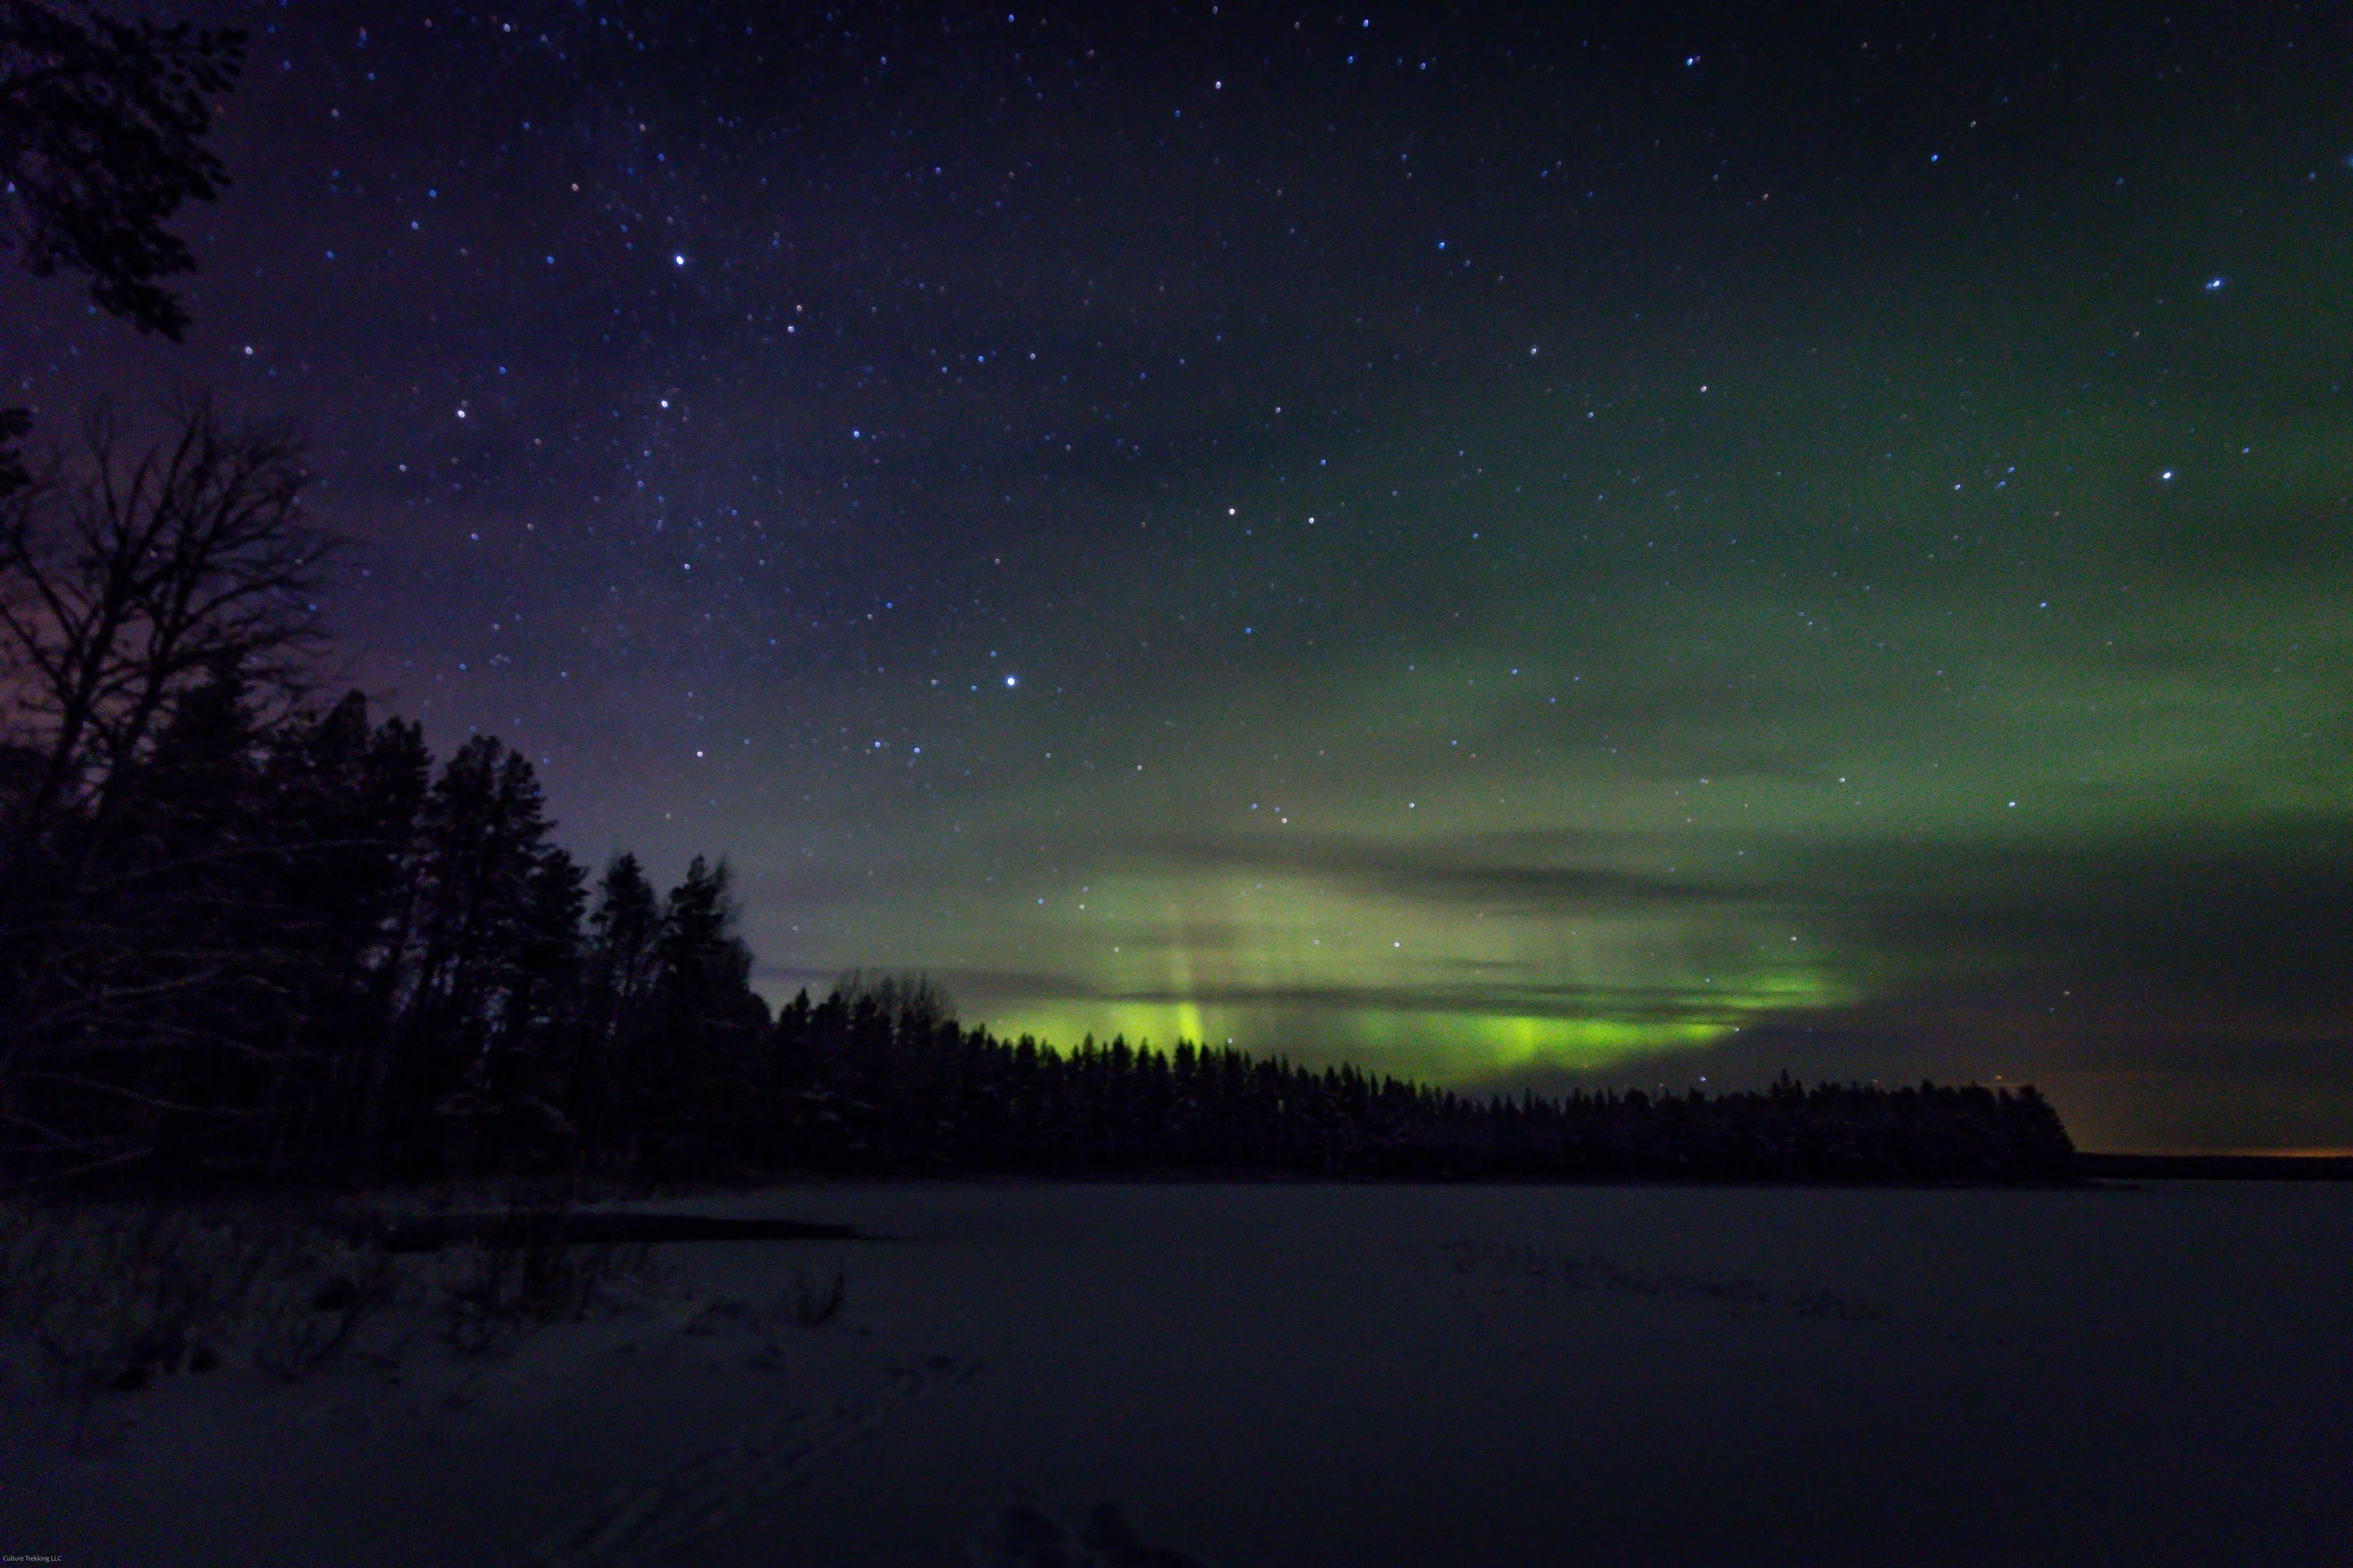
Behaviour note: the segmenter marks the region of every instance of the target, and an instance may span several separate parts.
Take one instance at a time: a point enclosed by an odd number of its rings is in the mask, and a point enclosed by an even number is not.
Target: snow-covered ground
[[[77,1408],[20,1373],[0,1384],[0,1554],[56,1553],[68,1564],[656,1563],[796,1565],[1466,1565],[1632,1563],[2342,1563],[2353,1560],[2353,1185],[2180,1184],[2086,1191],[977,1184],[806,1188],[662,1207],[848,1221],[890,1238],[849,1243],[721,1243],[665,1247],[693,1290],[649,1313],[550,1329],[506,1356],[462,1363],[420,1342],[396,1370],[356,1358],[294,1384],[240,1371],[177,1376]],[[840,1267],[849,1283],[841,1318],[810,1330],[756,1309]]]

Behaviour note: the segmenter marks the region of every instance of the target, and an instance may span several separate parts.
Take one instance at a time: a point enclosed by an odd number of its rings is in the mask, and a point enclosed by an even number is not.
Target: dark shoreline
[[[2091,1180],[2184,1180],[2353,1181],[2353,1155],[2102,1153],[2078,1152],[2073,1158],[2077,1174]]]

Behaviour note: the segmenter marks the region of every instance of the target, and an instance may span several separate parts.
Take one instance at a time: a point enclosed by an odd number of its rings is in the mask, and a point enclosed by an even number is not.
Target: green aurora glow
[[[2344,1039],[2346,994],[2287,973],[2266,997],[2218,998],[2199,973],[2197,921],[2141,943],[2111,932],[2218,863],[2278,876],[2295,914],[2340,865],[2348,783],[2345,500],[2353,441],[2296,414],[2192,401],[2154,414],[2084,397],[2074,365],[2009,364],[1993,390],[1973,370],[1855,339],[1834,373],[1763,344],[1710,353],[1707,367],[1601,400],[1542,376],[1432,405],[1472,479],[1414,503],[1293,500],[1279,486],[1208,487],[1175,560],[1143,541],[1071,566],[1063,593],[1107,597],[1161,636],[1062,651],[973,747],[975,790],[944,779],[887,837],[911,847],[871,906],[850,893],[837,917],[907,963],[934,970],[999,1028],[1069,1042],[1082,1035],[1225,1040],[1472,1085],[1808,1068],[2040,1078],[2095,1142],[2184,1135],[2131,1095],[2157,1032],[2228,1052],[2327,1050]],[[1205,537],[1218,531],[1280,589],[1248,631],[1267,651],[1236,655]],[[2222,1141],[2328,1142],[2344,1104],[2249,1110]],[[2232,321],[2203,328],[2226,381]],[[1198,624],[1221,627],[1216,656],[1190,646]],[[1363,534],[1394,534],[1368,570]]]

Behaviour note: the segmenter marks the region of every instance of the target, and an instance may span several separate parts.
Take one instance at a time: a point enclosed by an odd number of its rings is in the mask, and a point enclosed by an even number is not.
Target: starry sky
[[[1484,1089],[1832,1076],[2036,1080],[2092,1148],[2353,1146],[2353,549],[2352,24],[2342,5],[1916,5],[1468,7],[684,5],[518,0],[505,6],[212,5],[170,12],[251,27],[252,59],[218,132],[235,188],[178,225],[201,258],[185,345],[143,341],[60,283],[0,279],[5,373],[53,436],[96,394],[149,405],[174,382],[311,429],[318,518],[353,539],[329,605],[355,680],[425,722],[437,747],[494,732],[537,762],[566,844],[591,862],[628,847],[670,878],[698,850],[727,856],[772,998],[854,965],[922,967],[1000,1030],[1208,1039]]]

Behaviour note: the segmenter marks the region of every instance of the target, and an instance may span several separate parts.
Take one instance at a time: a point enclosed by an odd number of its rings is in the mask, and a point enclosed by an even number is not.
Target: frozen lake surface
[[[916,1185],[803,1188],[662,1208],[846,1221],[891,1239],[848,1243],[718,1243],[668,1247],[701,1299],[668,1316],[563,1327],[473,1368],[342,1368],[291,1387],[251,1376],[174,1379],[69,1420],[9,1381],[0,1552],[60,1552],[68,1563],[656,1563],[867,1567],[1066,1562],[1212,1568],[1602,1563],[2346,1563],[2353,1552],[2353,1185],[2242,1183],[2066,1191],[1229,1185]],[[710,1300],[758,1301],[841,1268],[849,1307],[830,1327],[741,1332]]]

